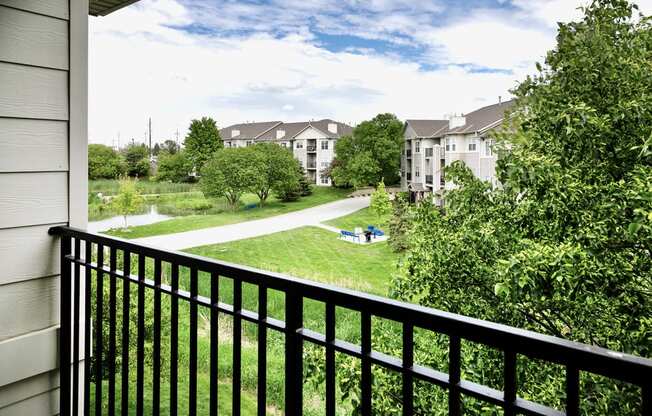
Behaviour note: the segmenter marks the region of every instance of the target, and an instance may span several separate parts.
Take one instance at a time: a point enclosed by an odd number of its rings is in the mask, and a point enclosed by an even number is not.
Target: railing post
[[[303,298],[294,291],[291,290],[286,293],[286,302],[285,306],[286,312],[285,379],[285,414],[289,416],[298,416],[302,414],[302,396],[303,392],[302,387],[303,371],[302,360],[303,348],[301,335],[298,332],[302,326],[303,316]]]
[[[60,415],[71,415],[70,398],[71,379],[70,366],[71,328],[71,265],[66,257],[71,253],[71,237],[62,235],[61,240],[60,261],[61,273],[60,280],[61,284],[60,289],[60,321],[59,344],[60,398]]]

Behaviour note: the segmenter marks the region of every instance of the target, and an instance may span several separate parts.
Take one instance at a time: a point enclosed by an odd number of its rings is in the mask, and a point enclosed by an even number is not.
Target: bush
[[[183,150],[175,153],[169,153],[166,151],[161,151],[158,157],[158,168],[156,178],[159,181],[182,182],[187,182],[190,177],[190,173],[192,169],[192,164]]]
[[[90,144],[88,147],[88,176],[90,180],[99,179],[116,179],[125,174],[126,168],[125,162],[121,155],[110,147],[100,144]]]

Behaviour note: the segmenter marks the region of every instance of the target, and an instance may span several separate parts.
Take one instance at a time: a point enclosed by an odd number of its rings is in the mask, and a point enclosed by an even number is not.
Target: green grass
[[[236,223],[246,221],[264,218],[289,212],[303,209],[345,198],[351,191],[328,187],[313,187],[313,194],[294,202],[283,202],[271,197],[263,207],[257,207],[249,210],[245,209],[245,205],[257,202],[255,195],[245,195],[240,208],[234,211],[228,210],[216,214],[198,215],[193,215],[175,218],[153,224],[113,230],[109,230],[106,234],[127,238],[137,238],[181,232]]]
[[[344,230],[353,231],[356,227],[360,227],[366,230],[368,225],[373,225],[380,228],[378,218],[373,214],[371,212],[369,208],[364,208],[346,216],[338,218],[325,222],[325,224]],[[386,224],[389,216],[381,221]]]
[[[175,193],[196,191],[199,189],[197,183],[181,183],[161,182],[151,181],[147,179],[142,179],[137,181],[137,189],[143,194],[154,194]],[[114,180],[102,179],[100,180],[89,180],[89,192],[94,194],[101,193],[106,196],[115,195],[118,193],[119,187],[119,180]]]
[[[384,242],[371,245],[357,245],[336,239],[338,234],[314,227],[306,227],[246,240],[189,249],[191,253],[354,289],[385,296],[398,258]],[[267,414],[282,414],[284,395],[284,335],[269,329],[267,347]],[[257,326],[243,321],[241,374],[242,380],[242,415],[256,415],[257,363]],[[221,414],[231,414],[233,341],[233,318],[220,313],[218,321],[219,330],[218,373],[220,394],[219,407]],[[206,414],[209,402],[210,312],[200,306],[198,325],[198,414]],[[323,415],[324,382],[307,381],[315,370],[324,366],[313,358],[324,356],[324,349],[306,342],[304,348],[306,359],[304,391],[305,415]],[[182,300],[179,304],[179,356],[177,361],[179,368],[179,414],[187,412],[187,377],[190,331],[188,304]],[[169,330],[171,297],[165,295],[162,300],[161,413],[168,413],[169,398]],[[360,313],[336,307],[336,331],[338,339],[356,343],[360,341]],[[325,304],[305,298],[303,307],[304,327],[324,333]],[[285,294],[269,289],[267,307],[269,317],[285,320]],[[244,283],[242,289],[243,310],[258,311],[258,287]],[[233,305],[234,281],[226,276],[219,276],[219,301]],[[132,335],[130,353],[130,367],[135,366],[136,290],[132,285],[130,328]],[[151,353],[145,353],[145,413],[151,413]],[[151,335],[153,291],[146,290],[146,351],[151,351]],[[199,271],[198,278],[198,295],[209,297],[211,292],[211,275]],[[181,266],[179,287],[189,289],[189,270]],[[352,414],[350,403],[346,400],[338,404],[338,415]],[[165,285],[170,283],[170,264],[163,263],[162,280]],[[130,406],[135,408],[135,384],[130,381]],[[146,276],[153,276],[153,260],[146,259]],[[132,273],[136,273],[138,261],[132,256]],[[337,355],[337,365],[344,365],[345,356]],[[118,304],[121,304],[121,283],[118,287]],[[105,278],[105,299],[108,292],[108,283]],[[119,255],[117,268],[122,268],[122,261]],[[121,309],[116,320],[121,321]],[[108,394],[105,386],[103,395]]]
[[[194,248],[187,251],[191,253],[271,271],[284,273],[303,278],[324,282],[377,294],[385,295],[389,285],[389,277],[397,258],[386,243],[379,243],[368,245],[358,245],[338,239],[337,234],[317,227],[304,227],[298,229],[250,239],[240,240],[228,243]]]

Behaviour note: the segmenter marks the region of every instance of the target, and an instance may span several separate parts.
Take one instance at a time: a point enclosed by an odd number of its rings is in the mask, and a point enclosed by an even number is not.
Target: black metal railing
[[[410,181],[412,178],[412,176],[410,172],[407,172],[406,175],[406,180]]]
[[[427,185],[428,184],[432,184],[433,182],[433,175],[426,175],[425,180]]]
[[[447,390],[449,415],[461,415],[461,395],[474,397],[503,408],[505,414],[560,415],[560,411],[517,397],[517,356],[524,356],[564,366],[566,377],[565,415],[578,415],[580,403],[580,372],[592,373],[640,386],[642,398],[642,415],[652,414],[652,360],[628,355],[514,328],[332,286],[183,253],[162,250],[124,240],[86,232],[68,227],[54,227],[49,232],[61,237],[61,313],[60,364],[71,371],[61,371],[60,405],[62,415],[77,414],[79,403],[80,321],[88,335],[94,330],[94,350],[89,336],[84,336],[83,411],[90,414],[91,376],[95,377],[95,414],[101,414],[105,395],[109,414],[129,412],[129,382],[120,385],[120,402],[116,401],[116,376],[120,370],[121,380],[129,380],[129,333],[130,289],[137,290],[137,323],[136,414],[144,413],[145,311],[146,291],[153,291],[153,331],[151,395],[153,414],[159,414],[161,402],[161,332],[170,329],[170,414],[176,414],[179,397],[177,386],[181,369],[177,366],[179,339],[178,329],[180,301],[189,303],[189,323],[188,414],[197,413],[198,310],[209,310],[210,354],[210,415],[217,415],[218,393],[218,313],[233,316],[233,333],[232,415],[240,414],[242,347],[241,333],[243,321],[257,325],[258,361],[257,399],[259,416],[266,412],[266,349],[269,329],[284,334],[284,409],[286,415],[301,415],[303,411],[303,351],[305,341],[325,348],[325,415],[336,415],[336,352],[360,360],[360,403],[362,415],[372,415],[372,364],[396,372],[402,377],[401,403],[403,415],[413,415],[414,383],[419,380]],[[502,391],[461,378],[461,340],[482,344],[502,353],[504,360],[504,385]],[[414,363],[414,334],[417,329],[448,336],[448,374]],[[397,322],[402,329],[402,358],[390,356],[372,349],[372,317]],[[360,345],[336,338],[336,308],[344,308],[360,313]],[[323,302],[325,331],[320,333],[304,327],[303,306],[305,300]],[[268,316],[268,290],[285,294],[284,321]],[[243,283],[257,288],[258,311],[251,311],[243,307]],[[220,302],[218,283],[225,278],[233,282],[233,303]],[[162,328],[161,296],[170,297],[170,328]],[[199,273],[206,273],[210,280],[210,297],[198,292]],[[180,267],[189,272],[189,292],[180,287]],[[116,363],[118,325],[121,331],[122,355],[119,369]],[[161,282],[162,265],[170,266],[170,285]],[[104,287],[109,291],[108,317],[104,315]],[[103,326],[108,322],[108,351],[104,351]],[[146,275],[146,262],[153,262],[153,280]],[[118,281],[122,288],[122,305],[117,304]],[[116,320],[116,311],[122,307],[122,323]],[[94,329],[90,318],[93,305],[95,310]],[[101,381],[107,377],[107,393]],[[85,307],[79,309],[82,295]],[[120,255],[122,260],[120,268],[117,260]]]
[[[316,169],[316,162],[312,161],[308,161],[307,164],[307,168],[310,169]]]

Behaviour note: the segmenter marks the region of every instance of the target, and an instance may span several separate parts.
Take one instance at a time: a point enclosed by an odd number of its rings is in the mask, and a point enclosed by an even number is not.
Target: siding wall
[[[57,414],[58,408],[57,337],[59,322],[59,256],[58,241],[46,234],[50,226],[68,223],[84,227],[86,222],[87,47],[88,0],[0,0],[0,265],[0,411],[0,415],[29,414]]]

